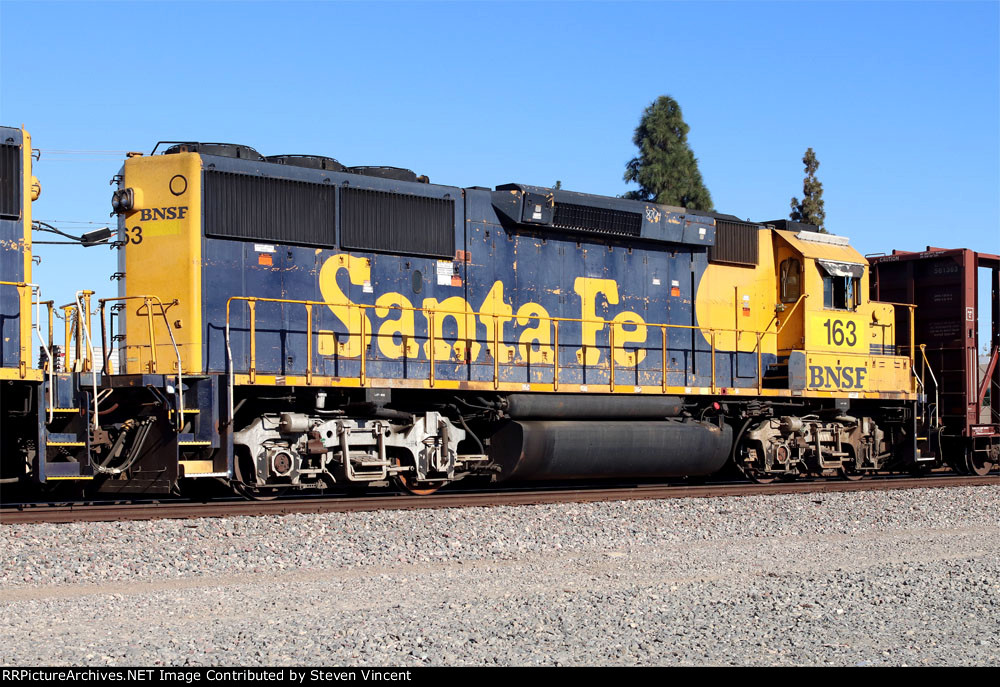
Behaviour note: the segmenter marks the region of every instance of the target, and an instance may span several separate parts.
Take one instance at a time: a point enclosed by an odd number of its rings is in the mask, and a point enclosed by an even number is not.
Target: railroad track
[[[60,505],[24,504],[0,508],[0,524],[54,523],[248,516],[335,512],[546,504],[551,503],[690,498],[808,493],[822,493],[996,485],[1000,484],[1000,474],[980,478],[940,476],[914,478],[886,477],[853,482],[847,481],[816,480],[765,484],[733,483],[677,486],[647,485],[623,487],[441,493],[430,496],[394,495],[279,499],[271,501],[213,501],[201,503],[166,501],[143,503],[67,504]]]

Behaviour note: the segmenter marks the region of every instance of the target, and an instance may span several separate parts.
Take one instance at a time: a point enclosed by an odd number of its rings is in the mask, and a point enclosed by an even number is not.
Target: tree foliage
[[[638,183],[639,189],[626,193],[625,198],[648,201],[700,210],[713,210],[711,195],[703,182],[696,159],[687,142],[689,126],[684,122],[680,108],[676,101],[668,96],[661,96],[645,109],[632,139],[639,151],[638,155],[627,163],[624,181]]]
[[[801,203],[796,196],[791,199],[791,207],[790,220],[801,222],[818,226],[824,232],[825,215],[822,184],[816,177],[816,172],[820,164],[811,146],[806,152],[802,160],[805,166],[806,175],[803,184],[803,196]]]

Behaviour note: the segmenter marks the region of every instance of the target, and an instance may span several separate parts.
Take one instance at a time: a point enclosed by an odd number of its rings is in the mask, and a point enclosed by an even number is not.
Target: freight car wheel
[[[975,451],[970,447],[966,452],[966,457],[965,466],[967,470],[967,474],[978,476],[987,476],[996,465],[989,459],[990,455],[989,451]]]
[[[964,456],[961,456],[957,459],[949,455],[945,460],[946,465],[952,469],[956,474],[965,475],[971,474],[969,471],[967,462]]]

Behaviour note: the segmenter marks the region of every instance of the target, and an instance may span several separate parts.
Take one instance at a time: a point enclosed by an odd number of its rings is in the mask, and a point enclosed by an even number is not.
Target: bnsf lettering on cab
[[[140,210],[140,221],[170,220],[173,219],[185,219],[188,210],[188,206],[174,206],[170,207],[143,209]]]
[[[814,388],[837,389],[863,389],[867,371],[867,367],[853,367],[809,365],[810,376],[809,387]]]

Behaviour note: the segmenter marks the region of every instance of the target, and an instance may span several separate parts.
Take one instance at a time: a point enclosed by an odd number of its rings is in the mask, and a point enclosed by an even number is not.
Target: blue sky
[[[148,152],[161,138],[247,143],[264,154],[312,153],[332,156],[347,164],[385,164],[412,168],[439,183],[490,186],[515,181],[617,196],[629,188],[622,179],[625,163],[636,151],[630,139],[643,108],[662,93],[677,99],[691,128],[689,139],[718,210],[757,220],[787,217],[790,196],[801,195],[803,150],[812,146],[819,158],[829,230],[849,236],[863,253],[943,245],[1000,253],[1000,2],[977,2],[353,3],[88,3],[0,2],[0,123],[27,126],[43,156],[35,169],[44,189],[34,215],[71,230],[109,223],[111,179],[127,149]],[[43,260],[35,275],[49,296],[66,303],[81,284],[110,296],[114,257],[108,249],[38,248]]]

